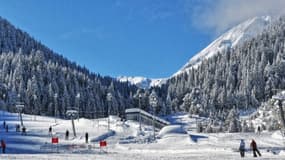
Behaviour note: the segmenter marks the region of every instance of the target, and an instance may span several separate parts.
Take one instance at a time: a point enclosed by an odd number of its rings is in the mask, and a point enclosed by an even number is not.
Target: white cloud
[[[281,14],[285,14],[285,0],[214,0],[216,1],[202,0],[205,2],[195,6],[190,6],[188,0],[188,6],[187,10],[191,15],[192,22],[196,27],[209,29],[213,30],[218,34],[224,31],[230,27],[248,19],[257,16],[268,15]],[[190,4],[193,4],[193,1],[190,0]]]

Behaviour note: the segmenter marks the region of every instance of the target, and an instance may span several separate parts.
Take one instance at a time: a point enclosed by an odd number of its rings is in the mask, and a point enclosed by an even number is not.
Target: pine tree
[[[165,107],[166,107],[166,112],[165,110],[166,114],[167,115],[172,114],[173,110],[171,109],[173,109],[172,105],[172,101],[169,92],[167,95]]]
[[[235,132],[239,132],[240,130],[240,126],[239,122],[240,123],[238,119],[239,117],[239,115],[237,113],[235,108],[231,109],[231,110],[228,116],[226,121],[228,125],[228,130],[230,133]]]
[[[246,121],[244,119],[242,122],[242,132],[249,132],[249,128]]]

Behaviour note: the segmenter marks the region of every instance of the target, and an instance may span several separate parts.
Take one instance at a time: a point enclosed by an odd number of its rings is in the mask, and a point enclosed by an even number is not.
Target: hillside
[[[253,38],[262,33],[262,31],[268,27],[271,23],[273,21],[274,21],[272,17],[268,16],[263,16],[261,17],[255,17],[244,22],[240,24],[239,24],[220,36],[204,49],[191,58],[180,70],[173,75],[174,76],[181,74],[181,73],[189,71],[192,67],[196,67],[202,63],[202,61],[207,59],[219,53],[221,53],[228,49],[234,48],[239,45],[243,44],[244,42]]]
[[[41,115],[52,115],[64,117],[67,109],[75,109],[79,111],[80,116],[89,117],[102,117],[111,114],[120,115],[124,113],[124,108],[132,106],[132,100],[131,93],[136,91],[137,87],[124,82],[120,82],[110,77],[103,77],[98,74],[94,74],[84,67],[79,66],[75,63],[70,61],[43,45],[21,30],[16,28],[5,19],[0,18],[0,71],[1,97],[2,109],[10,111],[15,111],[15,103],[22,103],[26,106],[23,112]],[[111,101],[107,101],[107,93],[111,93],[112,96]]]
[[[164,87],[162,92],[166,90],[168,95],[164,94],[164,98],[169,97],[173,111],[184,111],[190,114],[197,114],[203,116],[212,116],[218,121],[225,121],[230,111],[235,108],[241,111],[250,110],[254,110],[259,107],[261,103],[270,99],[277,89],[285,89],[285,75],[284,71],[285,65],[284,41],[285,19],[282,17],[268,26],[266,29],[250,39],[227,50],[222,50],[215,54],[212,54],[209,58],[201,59],[200,65],[190,68],[187,72],[183,72],[169,79]],[[253,27],[251,30],[255,30]]]

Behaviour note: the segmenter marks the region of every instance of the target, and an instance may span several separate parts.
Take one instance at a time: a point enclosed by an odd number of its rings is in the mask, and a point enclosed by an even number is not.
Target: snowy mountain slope
[[[140,88],[145,89],[147,89],[155,86],[159,86],[163,84],[167,80],[163,79],[151,79],[143,77],[130,77],[124,76],[120,76],[116,78],[118,79],[117,80],[121,82],[129,82],[131,84],[135,85]]]
[[[207,59],[220,52],[224,51],[226,49],[232,48],[248,40],[261,33],[273,20],[273,18],[269,16],[264,16],[260,17],[255,17],[244,22],[234,27],[222,35],[214,41],[211,44],[191,58],[180,70],[173,75],[174,76],[178,75],[192,68],[192,67],[196,67],[205,59]],[[160,86],[165,83],[168,78],[162,79],[153,79],[142,77],[134,77],[120,76],[116,79],[122,82],[127,82],[127,81],[131,84],[135,85],[140,88],[146,89],[155,86]]]
[[[79,108],[81,108],[84,113],[79,116],[86,116],[88,115],[92,106],[98,105],[99,108],[105,108],[107,99],[96,95],[104,95],[110,86],[111,85],[115,88],[115,92],[111,94],[116,97],[116,100],[124,102],[124,105],[128,105],[132,103],[131,101],[125,101],[131,94],[137,90],[137,87],[128,85],[127,83],[122,83],[117,81],[113,78],[108,76],[102,76],[91,71],[86,68],[75,63],[62,56],[35,39],[27,33],[17,28],[0,16],[0,62],[1,74],[0,76],[3,81],[0,82],[1,93],[0,95],[8,95],[3,102],[3,96],[0,100],[1,106],[7,106],[10,110],[10,102],[14,103],[18,94],[13,88],[19,88],[20,84],[24,84],[25,87],[21,87],[17,92],[21,93],[21,97],[26,97],[29,93],[25,91],[28,88],[28,82],[33,82],[29,84],[38,87],[33,87],[34,97],[38,97],[38,101],[33,100],[30,98],[21,98],[21,101],[28,106],[26,113],[53,115],[53,111],[45,109],[43,108],[50,108],[47,106],[55,106],[56,103],[58,108],[58,113],[65,113],[65,106],[59,101],[64,100],[70,107],[75,105],[74,97],[79,97],[76,95],[91,95],[83,101],[80,102]],[[50,95],[45,94],[48,92],[57,95],[53,101],[45,101],[41,101],[39,97],[44,97],[48,100]],[[9,83],[11,82],[19,78],[19,83]],[[5,63],[15,67],[3,67]],[[4,80],[3,77],[12,77],[12,75],[16,75],[12,78]],[[38,106],[32,111],[31,106]],[[35,70],[34,70],[35,66],[42,66]],[[63,92],[62,88],[66,88],[65,92]],[[116,110],[119,112],[123,112],[123,110]],[[36,74],[38,78],[34,78]],[[122,96],[117,96],[118,93]],[[117,108],[117,105],[112,106]]]
[[[196,67],[205,59],[207,59],[211,57],[219,52],[221,52],[226,49],[235,47],[236,46],[248,40],[261,33],[273,20],[273,18],[269,16],[264,16],[260,17],[256,17],[248,20],[234,27],[222,35],[214,41],[211,44],[191,58],[180,70],[173,75],[174,76],[178,75],[192,68],[192,67]]]

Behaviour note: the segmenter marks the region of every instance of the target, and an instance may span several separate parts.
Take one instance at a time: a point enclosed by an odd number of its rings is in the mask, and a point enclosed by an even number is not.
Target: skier
[[[4,119],[3,124],[3,128],[6,128],[6,121]]]
[[[1,138],[1,143],[2,153],[5,153],[6,149],[6,144],[4,140],[2,139]]]
[[[26,128],[27,127],[23,126],[22,131],[22,135],[27,135],[26,132]]]
[[[242,158],[245,156],[245,143],[243,139],[241,139],[240,143],[240,147],[239,148],[240,154]]]
[[[70,131],[66,130],[65,139],[68,140],[69,138],[69,132]]]
[[[9,128],[7,124],[5,128],[6,130],[7,133],[9,130]]]
[[[89,136],[87,131],[85,134],[85,142],[88,143],[88,138]]]
[[[258,126],[257,131],[260,136],[261,133],[261,128],[262,127]]]
[[[16,124],[16,132],[20,132],[20,125],[18,124]]]
[[[257,157],[256,151],[260,157],[261,155],[261,154],[257,148],[257,145],[255,141],[254,140],[253,138],[252,141],[250,145],[251,149],[252,147],[253,153],[253,157]]]
[[[49,130],[49,136],[52,136],[52,127],[50,125]]]

